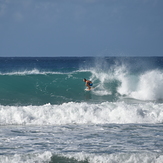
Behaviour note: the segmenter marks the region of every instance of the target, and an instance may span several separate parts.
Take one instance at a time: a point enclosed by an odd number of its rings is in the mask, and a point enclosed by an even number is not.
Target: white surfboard
[[[85,91],[90,91],[96,87],[91,87],[91,89],[86,88]]]
[[[92,89],[85,89],[85,91],[90,91]]]

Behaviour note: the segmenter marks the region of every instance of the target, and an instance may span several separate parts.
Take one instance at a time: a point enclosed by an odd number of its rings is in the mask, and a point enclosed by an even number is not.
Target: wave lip
[[[0,125],[8,125],[12,124],[21,125],[51,125],[76,124],[104,124],[115,123],[119,124],[134,123],[163,123],[163,114],[162,107],[163,109],[163,104],[146,103],[144,104],[127,104],[123,102],[111,103],[113,102],[105,102],[98,104],[78,103],[72,102],[68,102],[70,103],[65,103],[61,105],[54,105],[48,104],[40,106],[0,106],[0,112],[1,116],[0,121]]]

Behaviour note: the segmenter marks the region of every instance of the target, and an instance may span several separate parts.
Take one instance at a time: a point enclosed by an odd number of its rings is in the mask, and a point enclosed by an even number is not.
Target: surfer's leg
[[[89,84],[86,84],[86,85],[90,91],[91,88]]]

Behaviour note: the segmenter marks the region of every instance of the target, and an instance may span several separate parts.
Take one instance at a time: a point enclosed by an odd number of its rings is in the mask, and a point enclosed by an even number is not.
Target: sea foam
[[[12,163],[10,162],[15,163],[32,163],[36,162],[41,163],[48,163],[50,160],[52,155],[51,152],[47,151],[46,152],[35,154],[29,154],[23,155],[19,154],[11,155],[6,155],[8,156],[2,155],[0,157],[0,163]]]
[[[155,153],[148,153],[143,152],[139,153],[125,153],[109,154],[110,155],[104,154],[100,155],[96,154],[88,154],[80,153],[73,155],[75,156],[70,155],[64,156],[67,157],[72,158],[72,157],[76,159],[77,160],[82,161],[86,161],[86,159],[88,163],[102,163],[106,162],[113,163],[131,163],[129,162],[136,163],[140,162],[143,163],[147,163],[151,162],[160,163],[163,161],[163,156],[159,154]]]
[[[29,163],[34,162],[43,163],[47,163],[50,161],[51,163],[60,162],[74,162],[78,163],[82,162],[91,163],[102,163],[106,162],[113,163],[117,162],[120,163],[130,163],[128,162],[136,163],[140,162],[143,163],[147,163],[151,162],[160,163],[163,161],[163,156],[159,154],[155,153],[144,153],[146,152],[138,153],[127,153],[107,154],[97,155],[99,154],[89,154],[82,152],[84,153],[68,154],[54,154],[54,156],[51,152],[47,151],[46,152],[38,154],[29,154],[24,155],[18,154],[11,156],[10,155],[6,156],[0,156],[0,162],[7,163]]]
[[[97,91],[95,91],[95,94],[103,96],[104,95],[114,94],[113,93],[112,89],[114,88],[119,95],[121,96],[125,96],[136,99],[143,100],[163,100],[163,75],[163,71],[158,69],[154,69],[146,71],[143,71],[138,73],[130,71],[130,70],[126,65],[123,65],[119,66],[115,66],[111,67],[105,71],[101,70],[100,71],[96,69],[92,70],[90,70],[92,74],[91,78],[95,83],[97,80]],[[116,83],[118,84],[113,84]]]
[[[163,99],[163,72],[159,70],[153,70],[148,72],[147,72],[141,75],[139,79],[139,81],[137,87],[135,91],[131,93],[131,96],[138,99],[147,100],[156,100]]]
[[[163,123],[163,104],[147,103],[132,104],[128,104],[123,102],[115,102],[117,103],[109,102],[105,102],[98,104],[80,103],[70,102],[68,103],[64,103],[60,105],[53,105],[49,104],[40,106],[0,106],[0,125],[18,124],[21,125],[53,125],[74,124],[72,123],[79,124],[91,124],[89,123],[95,124],[116,123],[120,124],[131,123]]]

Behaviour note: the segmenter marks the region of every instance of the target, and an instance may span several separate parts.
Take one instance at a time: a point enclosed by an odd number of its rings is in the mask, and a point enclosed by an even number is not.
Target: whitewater
[[[53,163],[57,162],[62,163],[115,163],[128,162],[159,163],[163,162],[163,84],[163,57],[107,57],[101,58],[87,57],[68,57],[40,58],[21,58],[0,58],[0,155],[0,162],[5,163],[32,163],[36,162],[43,163]],[[84,91],[86,87],[83,78],[90,79],[93,83],[94,89],[90,91]]]

